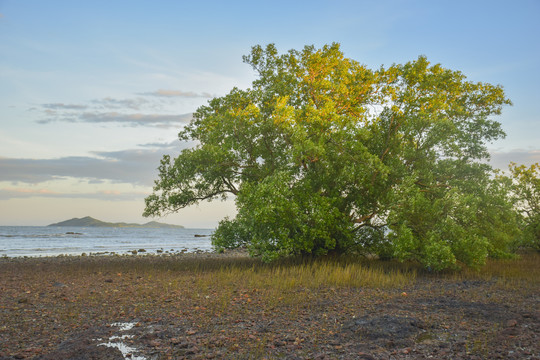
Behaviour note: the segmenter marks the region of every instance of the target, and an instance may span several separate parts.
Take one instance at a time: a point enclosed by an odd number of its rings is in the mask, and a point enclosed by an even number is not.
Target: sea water
[[[22,226],[0,226],[0,256],[16,257],[27,256],[37,257],[42,256],[54,256],[62,254],[68,255],[95,254],[126,254],[145,249],[144,253],[167,253],[205,251],[212,251],[210,236],[214,229],[193,229],[137,228],[107,227],[44,227]]]

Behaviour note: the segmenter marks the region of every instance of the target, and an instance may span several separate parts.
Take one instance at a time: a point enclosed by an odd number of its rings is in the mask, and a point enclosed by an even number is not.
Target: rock
[[[421,325],[417,319],[408,317],[403,317],[387,315],[384,315],[379,317],[370,318],[366,316],[356,319],[345,324],[344,329],[349,331],[365,333],[366,337],[371,339],[384,338],[403,338],[415,335],[421,331]]]
[[[157,347],[161,346],[161,341],[159,340],[150,340],[148,343],[149,345],[153,347]]]
[[[509,327],[500,332],[503,336],[512,337],[518,336],[520,332],[518,328],[514,326],[515,327]]]
[[[357,358],[364,360],[376,360],[376,358],[369,354],[360,352],[358,355],[359,357]]]
[[[506,326],[509,327],[516,327],[518,323],[517,320],[511,319],[506,322]]]
[[[119,349],[113,347],[99,346],[99,341],[93,340],[100,337],[104,330],[99,331],[99,335],[95,332],[96,328],[91,330],[80,334],[62,343],[53,351],[43,356],[38,359],[45,360],[74,359],[81,360],[123,360],[124,357]]]

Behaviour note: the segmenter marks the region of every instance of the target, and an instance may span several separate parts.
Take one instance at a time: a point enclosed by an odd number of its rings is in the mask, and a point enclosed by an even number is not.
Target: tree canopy
[[[516,233],[515,211],[506,199],[507,193],[492,176],[490,167],[480,161],[488,157],[486,144],[505,135],[500,125],[494,118],[509,102],[501,86],[467,81],[463,73],[432,64],[423,55],[410,62],[372,69],[344,56],[338,43],[319,48],[312,46],[282,54],[271,44],[265,47],[255,46],[243,60],[255,70],[257,77],[248,90],[233,89],[225,96],[214,98],[195,112],[192,120],[179,134],[180,140],[193,141],[198,145],[184,151],[177,157],[163,156],[153,194],[146,198],[145,216],[174,212],[203,200],[224,199],[234,195],[238,212],[235,218],[222,220],[213,237],[214,246],[227,248],[246,246],[252,254],[270,260],[287,255],[355,252],[418,261],[427,267],[437,270],[463,263],[473,267],[483,264],[487,256],[503,256],[508,253]]]

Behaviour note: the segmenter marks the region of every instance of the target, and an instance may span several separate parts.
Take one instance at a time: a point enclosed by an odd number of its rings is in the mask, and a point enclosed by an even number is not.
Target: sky
[[[489,145],[492,166],[505,169],[510,161],[528,165],[540,161],[540,40],[540,1],[455,0],[301,1],[142,1],[0,0],[0,226],[31,225],[41,226],[75,217],[91,216],[106,221],[146,222],[154,220],[196,228],[214,228],[223,217],[235,215],[234,201],[203,203],[159,219],[143,219],[144,198],[151,193],[160,160],[164,154],[176,155],[190,144],[178,142],[177,133],[190,119],[193,112],[214,97],[226,95],[233,87],[247,89],[255,78],[253,70],[241,61],[254,45],[275,43],[280,52],[338,42],[346,56],[372,68],[410,61],[424,54],[431,63],[462,72],[468,80],[502,85],[513,104],[497,117],[508,136]]]

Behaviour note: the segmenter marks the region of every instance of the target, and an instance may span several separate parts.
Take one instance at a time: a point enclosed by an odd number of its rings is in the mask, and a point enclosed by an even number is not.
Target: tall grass
[[[497,285],[506,289],[523,288],[540,289],[540,252],[530,252],[520,254],[517,259],[489,259],[484,267],[477,270],[467,269],[452,274],[453,278],[466,280],[473,279],[478,279],[495,282]]]
[[[59,274],[110,273],[129,273],[155,279],[158,283],[165,274],[168,282],[173,278],[187,278],[207,286],[230,286],[252,288],[273,288],[277,290],[288,290],[296,288],[344,287],[399,288],[407,286],[415,282],[417,278],[428,275],[417,265],[390,261],[370,260],[358,257],[290,258],[268,264],[262,262],[258,259],[243,257],[176,257],[144,256],[142,257],[106,257],[39,260],[15,262],[14,266],[34,268],[38,262],[41,269],[52,269]],[[506,286],[525,282],[532,286],[540,286],[540,252],[521,254],[518,259],[490,259],[485,266],[477,270],[465,268],[461,270],[429,275],[447,279],[460,280],[478,279],[497,282]]]
[[[285,261],[272,264],[265,264],[257,261],[245,262],[223,262],[219,268],[214,268],[215,264],[200,264],[190,271],[195,271],[197,279],[209,286],[219,284],[223,287],[232,286],[247,288],[272,289],[279,291],[285,291],[299,288],[310,289],[315,289],[323,287],[358,287],[381,288],[400,288],[415,282],[417,272],[413,269],[401,269],[389,267],[375,266],[358,261],[351,261],[351,259],[320,259],[314,260],[290,259]]]

